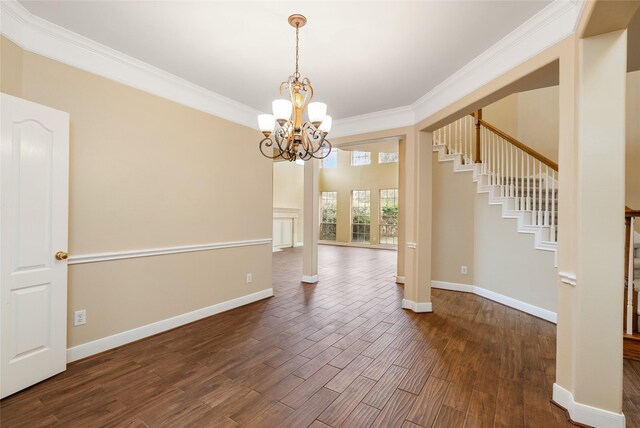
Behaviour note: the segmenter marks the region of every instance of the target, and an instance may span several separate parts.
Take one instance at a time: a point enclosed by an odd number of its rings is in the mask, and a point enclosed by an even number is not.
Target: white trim
[[[303,247],[304,245],[304,243],[302,242],[298,242],[294,244],[294,247]]]
[[[432,307],[432,302],[417,302],[406,299],[402,299],[402,309],[409,309],[417,313],[426,313],[433,312]]]
[[[557,323],[557,315],[556,313],[510,297],[506,296],[484,288],[473,285],[455,283],[440,281],[431,281],[432,288],[455,291],[472,293],[510,307],[535,316],[553,323]]]
[[[396,276],[396,283],[401,284],[405,284],[405,277],[403,276]]]
[[[552,2],[539,12],[464,66],[411,105],[418,122],[445,108],[466,95],[483,86],[561,41],[572,34],[575,30],[584,2],[575,0],[568,1],[558,0]]]
[[[198,320],[248,304],[273,296],[273,289],[269,288],[261,291],[230,300],[216,304],[190,312],[172,317],[136,328],[86,343],[67,349],[67,361],[72,362],[111,349],[184,325]]]
[[[570,417],[572,421],[594,427],[621,428],[625,428],[625,415],[622,413],[617,413],[576,402],[571,392],[565,389],[556,383],[553,383],[553,401],[568,411]]]
[[[199,110],[252,128],[257,129],[256,117],[261,111],[216,93],[40,18],[32,14],[16,1],[2,1],[0,7],[1,22],[0,33],[26,50]],[[542,10],[410,105],[336,120],[331,135],[337,137],[411,126],[442,109],[562,40],[574,32],[584,4],[582,0],[555,0]]]
[[[368,244],[364,243],[344,242],[323,240],[318,242],[319,245],[326,245],[347,247],[358,248],[378,249],[385,250],[397,251],[397,246],[390,245],[384,244]]]
[[[159,248],[114,252],[110,252],[70,256],[68,260],[69,265],[109,261],[171,254],[213,250],[220,249],[260,245],[271,244],[272,240],[270,239],[263,239],[236,241],[217,243],[200,244]]]
[[[413,242],[407,242],[407,248],[412,249],[416,249],[417,247],[417,243]]]
[[[558,274],[560,278],[561,282],[574,286],[578,285],[577,284],[577,281],[576,274],[572,273],[564,272],[559,272]]]
[[[432,288],[442,289],[446,290],[473,293],[474,286],[465,284],[455,283],[442,281],[438,281],[432,280],[431,283]]]
[[[304,283],[315,283],[319,282],[319,278],[318,275],[309,276],[305,275],[304,274],[301,281]]]
[[[253,108],[209,90],[73,32],[34,15],[16,1],[2,1],[0,5],[1,24],[0,33],[26,50],[98,75],[187,106],[252,128],[257,129],[257,116],[261,112]]]
[[[331,138],[360,134],[377,131],[413,126],[416,122],[414,110],[410,105],[396,108],[339,119],[333,122],[333,126],[331,133]]]

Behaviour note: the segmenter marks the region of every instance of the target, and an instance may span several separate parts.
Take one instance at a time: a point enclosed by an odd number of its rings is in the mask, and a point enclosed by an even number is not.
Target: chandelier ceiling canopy
[[[280,85],[280,94],[282,98],[274,100],[272,104],[273,114],[262,114],[258,116],[259,127],[264,136],[259,145],[261,153],[268,158],[275,159],[279,157],[291,161],[299,159],[306,161],[314,158],[321,159],[329,155],[332,146],[326,137],[331,128],[332,122],[331,116],[327,115],[327,105],[321,102],[310,102],[314,94],[313,88],[308,78],[300,78],[299,67],[299,29],[305,25],[307,20],[303,15],[295,14],[288,18],[289,24],[295,28],[296,38],[295,73]],[[305,109],[309,120],[304,120]]]

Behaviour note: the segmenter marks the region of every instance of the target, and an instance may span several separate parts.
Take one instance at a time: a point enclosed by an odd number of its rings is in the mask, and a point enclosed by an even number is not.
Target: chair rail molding
[[[179,77],[66,29],[34,15],[16,0],[0,2],[0,33],[26,50],[161,97],[239,124],[257,129],[256,117],[260,111],[197,85]]]
[[[81,255],[71,255],[68,259],[68,265],[91,263],[154,256],[212,250],[230,248],[251,246],[271,244],[272,240],[271,238],[213,243],[211,243],[157,248],[111,252],[98,253]]]

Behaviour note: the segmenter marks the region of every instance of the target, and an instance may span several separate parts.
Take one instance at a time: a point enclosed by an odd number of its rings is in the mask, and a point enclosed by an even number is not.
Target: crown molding
[[[0,2],[0,33],[26,50],[152,94],[242,125],[257,129],[256,116],[262,112],[209,90],[73,32],[47,21],[32,14],[15,0],[4,1]]]
[[[545,8],[514,30],[409,106],[391,109],[363,115],[346,118],[334,121],[334,130],[332,136],[347,136],[414,125],[443,109],[559,42],[574,33],[584,5],[584,0],[555,0]]]
[[[464,66],[411,105],[415,113],[417,123],[436,113],[535,56],[574,33],[584,2],[575,0],[555,0],[542,10]]]
[[[0,33],[26,50],[193,108],[252,128],[257,129],[256,118],[260,111],[197,85],[33,15],[15,0],[0,2],[1,21]],[[441,110],[574,33],[585,0],[555,0],[549,5],[416,101],[410,105],[336,120],[331,134],[333,138],[411,126]]]
[[[412,126],[416,123],[414,111],[410,105],[402,107],[375,112],[365,114],[336,120],[333,122],[333,126],[330,137],[334,138],[365,133],[404,127],[408,126]]]

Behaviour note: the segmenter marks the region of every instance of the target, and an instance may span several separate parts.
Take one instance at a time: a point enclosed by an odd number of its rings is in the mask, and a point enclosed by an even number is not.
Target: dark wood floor
[[[274,254],[274,286],[276,297],[221,314],[70,365],[66,372],[0,402],[2,428],[59,425],[67,427],[163,426],[178,427],[433,427],[543,427],[568,426],[564,412],[550,403],[555,363],[555,325],[471,294],[433,290],[434,313],[419,315],[399,308],[403,289],[394,283],[395,253],[388,251],[320,246],[320,284],[301,285],[301,251],[296,249]]]

